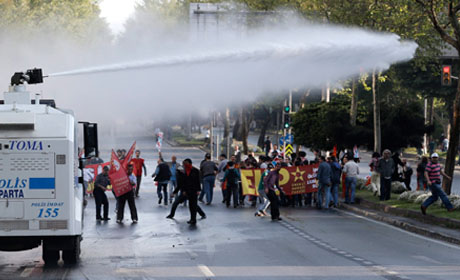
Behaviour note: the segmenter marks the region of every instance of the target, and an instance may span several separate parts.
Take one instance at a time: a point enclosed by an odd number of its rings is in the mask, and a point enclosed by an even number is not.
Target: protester
[[[233,161],[229,161],[231,162],[228,162],[228,167],[221,182],[226,182],[226,193],[225,202],[227,207],[229,207],[231,198],[233,197],[233,202],[234,208],[238,208],[238,187],[240,178],[240,174]]]
[[[341,175],[342,169],[335,156],[331,156],[329,162],[331,169],[332,174],[331,183],[332,183],[331,188],[331,196],[333,201],[333,205],[334,207],[338,207],[339,200],[338,199],[338,190],[341,178]]]
[[[410,188],[411,181],[411,177],[413,173],[413,171],[406,159],[402,159],[402,168],[404,184],[405,184],[407,190],[410,191],[411,191],[411,186]]]
[[[137,223],[138,221],[137,210],[135,204],[134,194],[134,190],[137,184],[136,180],[136,176],[133,173],[133,165],[129,164],[128,163],[127,169],[127,173],[130,185],[131,185],[132,189],[132,190],[118,197],[117,223],[121,223],[123,222],[124,212],[126,201],[128,201],[131,217],[133,223]]]
[[[141,184],[142,176],[142,168],[144,171],[144,176],[147,176],[147,171],[146,167],[144,163],[144,159],[139,157],[141,153],[140,150],[136,150],[135,153],[135,158],[131,159],[130,164],[134,165],[134,174],[136,177],[137,184],[135,194],[136,197],[139,197],[139,193]]]
[[[265,156],[269,156],[270,151],[272,148],[272,142],[270,141],[270,137],[268,136],[266,136],[266,141],[265,139],[264,146]]]
[[[176,193],[180,190],[182,194],[180,200],[178,200],[178,204],[186,198],[189,202],[190,219],[187,223],[194,225],[196,224],[196,215],[198,210],[202,218],[206,218],[206,215],[198,205],[198,195],[201,190],[200,183],[200,174],[199,170],[192,165],[192,160],[187,158],[183,161],[183,165],[184,171],[176,173],[178,186],[174,192]],[[173,218],[174,214],[175,213],[171,213]]]
[[[281,164],[277,164],[275,168],[271,171],[268,174],[264,179],[264,184],[265,192],[267,196],[270,201],[271,213],[271,217],[272,221],[274,221],[283,220],[280,216],[279,207],[278,202],[279,204],[278,198],[276,194],[276,190],[277,188],[281,191],[278,186],[279,182],[279,172],[282,166]]]
[[[95,182],[95,187],[93,193],[95,199],[96,207],[96,220],[100,221],[101,220],[107,221],[111,219],[108,216],[109,207],[109,203],[105,191],[107,190],[107,186],[110,185],[110,180],[108,175],[109,169],[107,166],[104,166],[101,174],[97,175]],[[101,215],[101,205],[103,205],[103,218]]]
[[[272,168],[273,170],[273,165],[269,164],[262,174],[259,183],[258,187],[258,191],[260,202],[260,204],[256,213],[254,214],[257,216],[267,216],[266,209],[269,207],[270,203],[269,199],[266,192],[265,193],[264,179],[269,173]]]
[[[393,160],[390,156],[391,156],[391,151],[387,149],[383,151],[383,156],[384,157],[379,160],[379,164],[377,170],[379,172],[381,179],[381,188],[380,201],[389,200],[391,197],[391,189],[392,177],[394,173],[395,169],[395,164]]]
[[[426,211],[429,206],[435,202],[440,198],[442,202],[445,206],[449,212],[453,211],[454,209],[446,194],[441,187],[441,174],[449,180],[453,179],[443,171],[441,166],[438,162],[439,157],[437,153],[433,153],[431,156],[431,162],[426,165],[425,172],[425,176],[429,187],[431,191],[431,196],[425,200],[421,206],[421,210],[424,215],[426,215]]]
[[[177,184],[176,171],[178,167],[177,160],[176,156],[173,155],[171,158],[171,162],[167,164],[169,165],[171,176],[170,175],[169,185],[169,193],[171,194],[170,199],[170,203],[172,203],[172,196],[173,192],[177,186]]]
[[[380,154],[376,152],[375,151],[372,155],[372,157],[371,161],[369,165],[371,173],[371,183],[373,187],[374,196],[378,195],[380,198],[380,188],[381,188],[380,184],[381,180],[380,179],[380,175],[377,170],[380,156]]]
[[[121,149],[121,156],[119,158],[122,162],[126,157],[126,150],[125,149]]]
[[[319,185],[318,191],[318,195],[317,208],[320,209],[323,207],[323,195],[325,198],[325,203],[324,208],[327,209],[329,208],[330,196],[330,189],[332,182],[331,183],[332,175],[332,171],[330,166],[326,161],[325,157],[320,155],[319,160],[319,166],[317,174],[318,185]]]
[[[172,197],[176,196],[176,197],[173,204],[172,205],[170,213],[166,218],[171,219],[173,219],[175,215],[175,212],[179,204],[183,203],[187,203],[186,202],[188,198],[187,193],[188,188],[184,184],[179,182],[179,179],[184,178],[185,174],[185,171],[183,166],[178,166],[176,170],[176,174],[175,175],[177,179],[177,184],[174,190],[172,191],[171,196]],[[196,205],[196,210],[203,220],[207,217],[206,216],[202,209],[201,209],[199,205]],[[193,189],[192,192],[194,191]]]
[[[345,201],[346,204],[354,204],[355,200],[355,191],[356,187],[357,177],[359,174],[359,167],[357,163],[356,164],[357,159],[353,159],[355,160],[350,160],[344,165],[343,172],[345,175],[345,182],[346,186]]]
[[[123,150],[119,149],[116,151],[117,158],[120,160],[122,160],[122,151]]]
[[[211,161],[211,156],[208,152],[205,157],[205,161],[201,164],[200,168],[200,172],[203,183],[203,190],[200,195],[199,200],[201,202],[203,202],[203,198],[205,194],[206,196],[206,204],[209,205],[211,204],[213,196],[213,191],[215,184],[216,175],[218,170],[217,166],[215,162]]]
[[[221,154],[219,158],[220,162],[218,166],[218,173],[217,178],[220,183],[221,181],[221,188],[222,196],[223,198],[222,203],[225,203],[226,191],[226,186],[224,182],[222,182],[228,162],[227,158],[225,154]]]
[[[417,171],[417,190],[425,190],[426,192],[427,186],[427,181],[425,175],[425,170],[426,166],[428,163],[428,158],[424,156],[423,156],[420,163],[417,166],[416,173]]]
[[[168,183],[171,177],[171,172],[168,166],[164,161],[163,158],[160,158],[154,174],[152,176],[157,183],[158,184],[157,189],[158,200],[158,204],[161,204],[163,197],[164,199],[164,205],[168,205],[168,191],[167,189]],[[163,192],[164,195],[162,195],[162,190]]]

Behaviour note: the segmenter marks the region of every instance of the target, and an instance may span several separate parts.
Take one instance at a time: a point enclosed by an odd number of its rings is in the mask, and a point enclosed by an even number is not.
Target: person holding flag
[[[138,221],[137,210],[135,205],[134,192],[135,187],[137,183],[136,182],[136,178],[133,173],[133,165],[129,164],[128,164],[126,172],[128,177],[129,183],[130,187],[131,185],[131,190],[123,194],[118,197],[117,223],[121,224],[123,222],[124,210],[125,205],[127,200],[130,209],[131,217],[133,223],[137,223]]]

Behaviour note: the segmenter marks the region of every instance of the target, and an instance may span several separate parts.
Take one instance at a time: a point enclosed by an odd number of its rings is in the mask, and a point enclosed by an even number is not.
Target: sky
[[[106,19],[111,29],[114,34],[118,34],[124,30],[124,26],[123,25],[129,17],[133,14],[136,3],[141,3],[142,0],[102,0],[99,5],[101,10],[101,17]]]

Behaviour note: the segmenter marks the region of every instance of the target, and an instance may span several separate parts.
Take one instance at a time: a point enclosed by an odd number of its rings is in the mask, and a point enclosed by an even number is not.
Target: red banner
[[[114,151],[112,150],[111,160],[110,162],[111,166],[109,174],[109,177],[111,182],[112,188],[115,194],[115,196],[119,197],[120,196],[127,193],[132,190],[132,187],[129,181],[129,179],[125,170],[119,160]]]
[[[134,152],[136,145],[136,140],[132,145],[125,157],[122,163],[123,168],[126,170],[127,168],[128,163],[130,162],[133,157]]]
[[[312,165],[281,168],[279,174],[279,181],[280,187],[286,195],[292,195],[309,193],[317,191],[316,178],[317,175],[318,165]],[[258,192],[257,191],[263,169],[240,169],[243,191],[243,195],[250,195],[257,196]]]

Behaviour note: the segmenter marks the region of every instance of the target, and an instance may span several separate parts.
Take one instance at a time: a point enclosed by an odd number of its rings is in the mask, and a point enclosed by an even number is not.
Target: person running
[[[168,205],[168,191],[167,189],[168,183],[171,177],[171,173],[170,169],[166,163],[164,161],[162,157],[160,157],[160,158],[157,163],[158,163],[155,172],[152,176],[157,183],[158,184],[157,189],[158,200],[158,204],[161,204],[163,198],[164,198],[164,205]],[[162,193],[162,190],[164,195],[163,197]]]
[[[140,150],[136,150],[135,153],[135,158],[133,158],[130,162],[134,167],[134,173],[136,177],[137,184],[135,194],[136,197],[139,197],[139,193],[142,177],[142,168],[144,171],[144,176],[147,176],[147,171],[146,167],[144,163],[144,159],[139,157],[141,153]]]
[[[270,203],[266,191],[265,193],[264,179],[269,173],[272,168],[273,170],[273,165],[270,163],[264,171],[261,176],[258,187],[258,191],[260,202],[261,202],[257,211],[254,216],[267,216],[266,209],[269,207]]]
[[[281,168],[284,163],[280,164],[277,164],[273,170],[269,172],[267,176],[264,179],[264,184],[265,192],[267,196],[270,201],[271,213],[271,217],[272,221],[278,221],[283,219],[280,216],[278,196],[276,194],[276,189],[278,188],[279,180],[279,173]]]
[[[421,212],[426,216],[426,211],[429,206],[435,202],[440,198],[442,202],[445,206],[449,212],[453,211],[454,209],[446,194],[443,190],[441,186],[441,174],[449,180],[453,179],[443,171],[441,166],[438,162],[439,157],[437,153],[433,153],[431,156],[431,161],[426,166],[425,171],[425,175],[427,182],[432,194],[430,197],[425,200],[421,206]]]
[[[110,185],[110,180],[108,175],[109,169],[107,166],[104,166],[101,174],[97,175],[95,182],[95,187],[93,193],[95,198],[96,208],[96,220],[98,221],[102,220],[107,221],[111,219],[108,216],[109,207],[109,203],[105,191],[107,190],[107,186]],[[101,212],[101,205],[103,205],[103,217],[102,219]]]
[[[187,185],[183,183],[183,179],[186,178],[186,172],[183,166],[179,166],[176,170],[177,185],[176,187],[173,191],[171,195],[171,197],[175,197],[175,199],[173,203],[171,208],[170,213],[166,218],[171,219],[173,219],[175,215],[175,212],[179,204],[184,203],[188,200],[187,191],[191,188]],[[199,205],[197,203],[196,208],[196,210],[201,217],[202,219],[206,219],[206,215]],[[190,193],[196,192],[197,191],[192,188],[190,191]]]
[[[238,208],[238,187],[240,178],[240,174],[233,161],[229,161],[231,162],[228,162],[228,167],[221,181],[221,182],[225,182],[226,180],[226,193],[225,202],[227,207],[231,206],[230,205],[230,200],[232,196],[233,198],[233,202],[234,208]]]
[[[184,171],[183,173],[177,173],[178,184],[178,188],[182,189],[182,194],[188,199],[189,203],[190,219],[187,223],[191,225],[196,225],[196,215],[199,211],[202,218],[206,218],[206,215],[198,205],[198,195],[201,190],[200,183],[200,173],[197,168],[193,167],[191,159],[188,158],[183,161]]]
[[[123,221],[124,214],[124,210],[126,202],[127,201],[129,206],[131,217],[133,223],[137,223],[138,221],[137,208],[136,210],[134,195],[134,190],[137,184],[136,180],[136,176],[133,173],[133,165],[129,164],[128,163],[127,169],[127,173],[130,185],[131,185],[132,189],[132,190],[118,197],[117,223],[121,224]]]

